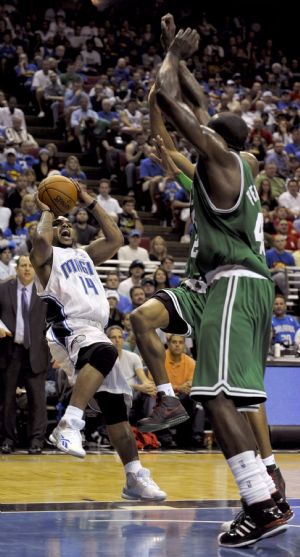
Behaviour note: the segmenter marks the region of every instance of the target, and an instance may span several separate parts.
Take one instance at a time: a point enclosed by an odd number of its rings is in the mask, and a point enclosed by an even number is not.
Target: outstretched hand
[[[173,15],[169,13],[168,13],[161,18],[161,33],[160,40],[161,44],[165,51],[166,50],[167,50],[172,42],[175,36],[176,30],[176,28]]]
[[[197,49],[198,51],[200,37],[197,31],[192,29],[188,27],[186,30],[180,29],[170,45],[169,50],[170,51],[177,55],[181,58],[189,58]]]
[[[168,151],[165,146],[163,140],[161,136],[157,135],[153,141],[156,149],[156,153],[151,153],[150,158],[163,169],[168,176],[175,176],[180,173],[180,170],[174,162]]]

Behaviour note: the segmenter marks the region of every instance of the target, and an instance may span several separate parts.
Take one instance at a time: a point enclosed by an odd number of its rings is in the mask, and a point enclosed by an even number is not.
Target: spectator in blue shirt
[[[266,258],[267,264],[272,274],[272,278],[279,289],[280,293],[286,296],[287,294],[287,288],[285,270],[285,266],[295,266],[295,261],[291,253],[285,250],[286,239],[283,235],[277,234],[274,238],[274,247],[266,251]]]
[[[3,173],[6,181],[14,185],[19,175],[23,174],[23,169],[21,165],[17,162],[16,157],[17,154],[15,148],[9,148],[5,150],[6,161],[1,164],[1,173]]]
[[[272,344],[279,343],[285,346],[291,346],[295,344],[295,336],[300,327],[299,323],[295,317],[286,314],[286,302],[284,296],[280,295],[276,295],[273,308],[272,327]]]
[[[74,155],[70,155],[66,160],[64,168],[62,168],[60,172],[62,176],[65,176],[73,179],[86,181],[86,174],[81,169],[78,158]]]
[[[103,98],[101,103],[102,109],[102,110],[98,112],[99,117],[102,119],[106,120],[110,123],[113,119],[115,119],[119,120],[119,113],[115,111],[112,110],[111,104],[111,100],[107,98]]]

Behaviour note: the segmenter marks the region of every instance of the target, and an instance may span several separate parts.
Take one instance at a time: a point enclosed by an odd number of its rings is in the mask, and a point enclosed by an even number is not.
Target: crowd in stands
[[[134,337],[130,327],[129,314],[160,288],[177,286],[183,277],[174,274],[174,258],[168,252],[168,243],[164,237],[164,226],[171,226],[183,243],[189,243],[192,226],[187,195],[172,175],[168,175],[149,157],[154,149],[150,131],[148,95],[163,54],[156,22],[167,11],[168,1],[150,2],[152,11],[139,9],[140,25],[133,19],[111,17],[109,12],[98,12],[94,7],[76,12],[68,6],[40,8],[39,15],[22,14],[20,1],[13,0],[0,5],[0,72],[3,89],[0,93],[0,282],[16,275],[15,257],[29,254],[39,217],[33,196],[40,182],[53,173],[82,181],[105,210],[114,217],[124,235],[125,244],[114,257],[122,263],[106,276],[106,289],[110,307],[109,327],[120,327],[123,332],[124,350],[137,351]],[[182,25],[192,23],[199,30],[201,37],[200,50],[186,63],[203,87],[210,116],[229,110],[241,116],[249,128],[246,149],[258,158],[259,170],[255,183],[262,205],[263,217],[260,234],[264,233],[267,261],[279,294],[287,295],[285,267],[300,265],[300,62],[287,55],[282,44],[275,44],[264,31],[259,21],[245,22],[242,18],[226,16],[217,26],[204,15],[195,22],[191,10],[177,7],[177,18]],[[69,216],[77,235],[78,245],[86,245],[102,233],[84,206],[76,206]],[[161,225],[161,235],[145,236],[144,211],[151,212]],[[195,163],[196,158],[194,149],[169,127],[177,149]],[[49,141],[41,143],[31,124],[33,120],[51,131]],[[82,161],[97,170],[98,186],[89,186],[89,173],[80,167]],[[52,137],[67,143],[69,155],[60,153]],[[185,351],[193,358],[193,343],[183,343]],[[188,394],[189,379],[184,378],[184,395]]]

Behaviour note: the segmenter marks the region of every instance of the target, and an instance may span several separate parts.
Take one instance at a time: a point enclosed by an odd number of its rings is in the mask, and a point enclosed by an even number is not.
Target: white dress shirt
[[[106,198],[99,194],[97,197],[97,201],[102,208],[109,214],[113,214],[118,215],[116,214],[122,213],[122,209],[119,204],[118,200],[113,198],[114,197],[109,196]]]
[[[22,315],[22,305],[21,301],[22,297],[22,288],[25,286],[17,279],[17,309],[16,324],[15,337],[14,341],[18,344],[22,344],[24,340],[24,323]],[[26,288],[26,290],[28,309],[30,306],[32,292],[33,282],[32,282],[24,288]]]

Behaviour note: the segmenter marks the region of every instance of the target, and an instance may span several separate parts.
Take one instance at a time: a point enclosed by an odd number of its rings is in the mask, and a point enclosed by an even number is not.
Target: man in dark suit
[[[26,389],[28,402],[28,424],[29,454],[41,454],[46,430],[47,420],[45,385],[48,362],[48,350],[44,334],[46,306],[37,296],[34,281],[35,273],[28,256],[20,256],[17,263],[16,278],[0,283],[0,340],[0,370],[3,381],[3,437],[2,452],[7,454],[13,451],[17,442],[16,427],[16,386],[24,385]]]

